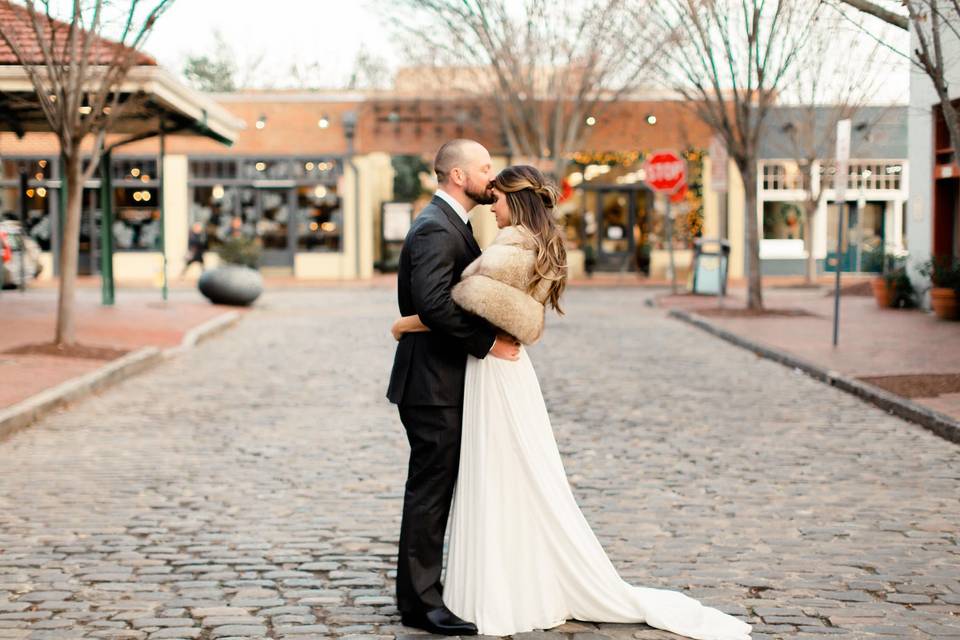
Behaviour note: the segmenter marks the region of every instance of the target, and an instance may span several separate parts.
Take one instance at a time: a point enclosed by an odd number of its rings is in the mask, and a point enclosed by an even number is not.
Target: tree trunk
[[[738,161],[738,166],[743,178],[745,193],[745,213],[744,220],[746,232],[746,250],[748,276],[747,308],[758,310],[763,309],[762,288],[759,253],[760,237],[757,210],[757,174],[756,163],[752,158],[745,162]]]
[[[75,328],[74,305],[78,265],[79,240],[82,205],[83,186],[81,178],[81,162],[79,145],[75,145],[73,153],[64,157],[67,198],[59,264],[60,276],[59,284],[55,344],[62,346],[75,344]]]
[[[816,259],[814,255],[813,243],[814,239],[814,222],[816,217],[818,206],[817,200],[812,200],[808,199],[804,204],[805,208],[805,223],[806,231],[804,239],[804,243],[807,253],[805,275],[805,284],[810,285],[816,284],[817,272]]]

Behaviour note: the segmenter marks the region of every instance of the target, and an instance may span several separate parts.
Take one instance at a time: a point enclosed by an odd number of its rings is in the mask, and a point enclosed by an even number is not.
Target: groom
[[[397,602],[403,624],[443,635],[476,635],[477,626],[458,617],[443,605],[441,575],[444,537],[459,465],[466,360],[468,352],[479,359],[489,355],[515,361],[519,356],[519,345],[497,334],[497,330],[484,320],[462,310],[453,303],[449,292],[464,270],[480,253],[467,213],[479,204],[491,204],[494,200],[490,183],[493,177],[490,155],[484,147],[473,140],[457,139],[445,143],[437,152],[434,165],[439,187],[433,198],[415,219],[405,239],[399,260],[398,295],[400,315],[418,315],[430,331],[404,334],[397,348],[386,397],[397,406],[411,449],[404,499],[396,578]]]

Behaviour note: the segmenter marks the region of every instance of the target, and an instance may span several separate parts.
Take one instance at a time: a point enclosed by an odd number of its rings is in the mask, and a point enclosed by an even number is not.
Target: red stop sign
[[[686,173],[686,163],[677,153],[667,150],[655,152],[649,155],[644,162],[645,181],[655,191],[667,193],[672,193],[685,183]]]

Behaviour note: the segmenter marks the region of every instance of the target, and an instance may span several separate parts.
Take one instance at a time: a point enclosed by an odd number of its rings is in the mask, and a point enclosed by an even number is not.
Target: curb
[[[236,324],[242,317],[238,311],[230,311],[213,318],[202,324],[189,330],[184,336],[180,345],[162,350],[162,355],[165,359],[169,359],[187,351],[204,341],[226,330]]]
[[[144,347],[112,361],[93,371],[45,390],[0,411],[0,442],[44,416],[65,405],[85,398],[120,381],[142,372],[161,362],[181,354],[207,339],[236,324],[242,316],[236,310],[224,314],[188,331],[178,346],[162,350],[156,347]]]
[[[762,357],[803,372],[815,379],[858,397],[892,414],[921,426],[951,442],[960,444],[960,422],[946,415],[927,408],[875,386],[824,368],[795,356],[752,341],[712,324],[700,317],[685,311],[673,309],[668,311],[669,316],[678,319]]]

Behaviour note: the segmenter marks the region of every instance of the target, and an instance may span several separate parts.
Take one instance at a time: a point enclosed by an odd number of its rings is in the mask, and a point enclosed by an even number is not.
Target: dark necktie
[[[471,234],[473,233],[473,228],[470,220],[468,219],[466,223],[467,228],[470,230]]]

